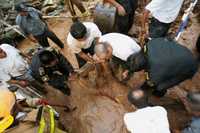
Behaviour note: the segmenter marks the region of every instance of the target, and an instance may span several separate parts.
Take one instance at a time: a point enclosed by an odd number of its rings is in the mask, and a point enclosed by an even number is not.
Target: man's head
[[[108,59],[112,57],[112,47],[106,42],[102,42],[98,43],[97,45],[95,45],[94,49],[95,55],[99,58],[97,59],[104,60]]]
[[[84,41],[87,37],[87,29],[83,23],[79,22],[75,22],[75,24],[74,22],[70,29],[70,32],[72,36],[76,39],[80,41]]]
[[[142,108],[148,106],[148,92],[145,90],[139,89],[135,89],[137,90],[131,90],[128,95],[128,99],[130,103],[134,105],[138,108]]]
[[[55,54],[54,53],[47,50],[42,51],[40,54],[39,52],[39,56],[40,62],[41,62],[43,66],[48,67],[52,67],[56,65],[58,61],[58,60]]]
[[[28,14],[28,8],[25,4],[21,3],[15,5],[15,10],[22,16],[27,16]]]
[[[0,59],[2,59],[6,57],[7,55],[5,51],[1,48],[0,49]]]

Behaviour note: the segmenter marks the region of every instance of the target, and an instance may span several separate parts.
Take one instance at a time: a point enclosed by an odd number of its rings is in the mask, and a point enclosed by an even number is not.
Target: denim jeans
[[[152,38],[156,38],[165,37],[167,34],[170,27],[171,23],[163,23],[159,21],[155,18],[152,18],[150,23],[149,26],[149,37]]]

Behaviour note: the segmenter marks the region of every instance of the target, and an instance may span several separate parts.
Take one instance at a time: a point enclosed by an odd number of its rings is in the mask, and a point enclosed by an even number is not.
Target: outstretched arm
[[[77,54],[86,61],[93,63],[94,62],[93,58],[81,51],[81,52]]]
[[[119,4],[116,0],[105,0],[103,1],[111,4],[116,7],[119,15],[122,16],[126,15],[126,12],[123,6]]]

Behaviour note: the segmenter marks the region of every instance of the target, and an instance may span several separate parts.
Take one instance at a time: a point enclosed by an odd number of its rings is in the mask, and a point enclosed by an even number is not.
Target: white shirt
[[[101,42],[105,42],[109,43],[112,47],[113,51],[113,55],[121,59],[122,60],[126,61],[131,54],[132,56],[132,54],[140,52],[141,48],[133,39],[128,36],[118,33],[110,33],[106,34],[102,36],[101,36],[99,41]]]
[[[130,113],[126,113],[124,116],[124,121],[128,130],[132,133],[170,133],[169,126],[169,124],[167,116],[167,112],[163,107],[159,106],[154,106],[156,107],[148,107],[141,109],[138,110],[134,112]]]
[[[166,23],[170,23],[174,21],[178,15],[181,8],[182,4],[184,0],[152,0],[145,8],[151,12],[152,16],[161,22]]]
[[[91,22],[84,22],[83,24],[86,26],[87,30],[87,39],[83,41],[79,41],[72,36],[70,32],[68,35],[67,40],[68,45],[74,54],[75,53],[80,53],[81,51],[81,49],[86,49],[90,47],[95,38],[100,37],[102,34],[98,27],[97,26],[97,25]]]
[[[0,59],[0,81],[3,82],[9,81],[12,78],[10,77],[15,77],[23,75],[27,71],[28,67],[28,64],[19,53],[21,52],[17,49],[13,47],[8,44],[1,44],[0,47],[5,53],[6,51],[7,56],[4,58]]]

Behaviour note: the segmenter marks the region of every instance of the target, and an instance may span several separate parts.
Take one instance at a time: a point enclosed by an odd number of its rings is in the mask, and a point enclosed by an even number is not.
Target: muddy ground
[[[101,85],[97,85],[95,80],[97,76],[95,69],[89,75],[89,77],[78,77],[75,81],[71,81],[69,85],[73,94],[69,97],[63,95],[59,92],[49,87],[47,98],[54,101],[69,105],[72,107],[77,107],[77,109],[71,113],[67,113],[60,109],[56,109],[62,114],[60,119],[66,129],[71,133],[127,133],[126,129],[123,122],[123,117],[124,113],[129,112],[134,110],[134,107],[129,104],[126,97],[129,90],[139,87],[144,81],[144,73],[140,72],[136,73],[128,82],[126,85],[119,82],[109,74],[101,79],[97,78]],[[152,103],[159,105],[163,105],[167,109],[170,123],[172,129],[179,129],[183,128],[186,123],[190,120],[190,117],[185,110],[183,106],[176,97],[170,90],[168,94],[158,103],[155,103],[153,98]],[[74,56],[68,48],[66,41],[66,37],[72,22],[70,19],[52,19],[48,21],[51,28],[57,35],[65,44],[64,50],[62,51],[69,61],[73,64],[74,68],[77,68],[77,63]],[[187,47],[196,55],[195,48],[195,43],[198,36],[200,32],[200,24],[197,22],[195,17],[193,17],[192,22],[184,33],[179,42],[183,45]],[[200,69],[199,71],[192,80],[188,80],[175,87],[187,91],[200,91]],[[25,39],[18,47],[23,51],[27,51],[30,47],[34,47],[36,45],[29,41]],[[82,19],[91,21],[91,18]],[[134,31],[134,25],[132,29]]]

